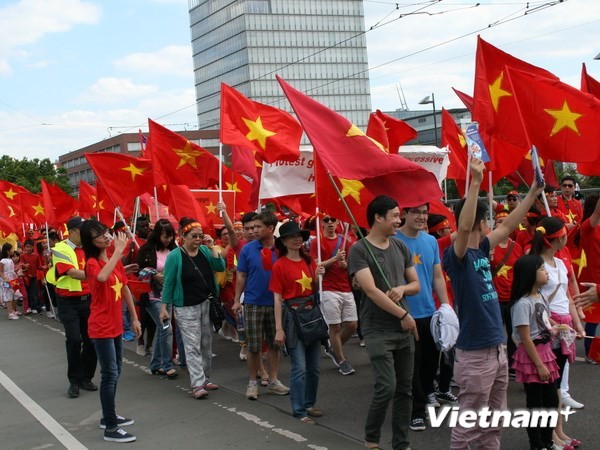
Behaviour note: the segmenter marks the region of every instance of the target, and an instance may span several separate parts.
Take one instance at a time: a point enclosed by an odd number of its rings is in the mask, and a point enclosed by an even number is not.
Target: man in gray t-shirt
[[[409,251],[401,241],[393,238],[400,224],[400,210],[396,201],[386,196],[378,196],[367,206],[367,220],[371,230],[365,238],[351,247],[348,259],[349,272],[361,286],[363,297],[360,314],[366,348],[370,358],[374,379],[374,391],[365,425],[365,443],[367,447],[378,446],[389,401],[393,399],[392,412],[392,448],[397,449],[409,448],[408,436],[412,405],[411,389],[414,360],[414,339],[418,337],[415,321],[409,313],[405,295],[414,295],[420,291],[419,280]]]

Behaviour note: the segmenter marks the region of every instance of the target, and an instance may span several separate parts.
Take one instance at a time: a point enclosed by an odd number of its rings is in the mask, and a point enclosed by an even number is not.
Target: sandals
[[[174,379],[178,377],[178,372],[174,369],[170,369],[169,371],[165,371],[162,369],[152,369],[151,371],[152,375],[159,375],[164,376],[170,379]]]
[[[202,386],[198,386],[192,390],[192,394],[196,399],[200,399],[205,397],[208,396],[208,391]]]

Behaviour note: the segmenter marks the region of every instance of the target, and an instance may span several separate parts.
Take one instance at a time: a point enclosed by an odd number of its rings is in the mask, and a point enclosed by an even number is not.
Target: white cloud
[[[159,88],[154,85],[135,84],[129,79],[125,79],[113,77],[104,77],[99,79],[77,98],[76,101],[83,102],[114,103],[126,101],[143,97],[155,93]]]
[[[77,0],[22,0],[0,8],[0,73],[11,73],[6,69],[11,67],[9,62],[22,48],[36,43],[48,33],[66,32],[78,24],[93,24],[98,22],[101,16],[101,10],[99,6],[91,3]]]
[[[147,74],[165,74],[189,77],[193,74],[193,66],[191,45],[171,45],[151,53],[149,52],[142,52],[134,53],[118,59],[114,61],[114,65],[120,69],[132,71],[143,72]]]

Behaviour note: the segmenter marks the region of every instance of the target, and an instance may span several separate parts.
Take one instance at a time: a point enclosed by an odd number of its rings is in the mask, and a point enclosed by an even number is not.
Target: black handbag
[[[323,316],[316,296],[301,298],[285,301],[285,304],[291,316],[296,328],[296,332],[299,340],[303,342],[307,346],[317,341],[328,338],[328,327]]]
[[[225,318],[225,309],[220,299],[216,294],[211,286],[206,280],[204,276],[191,257],[183,248],[181,250],[186,254],[192,263],[195,269],[199,274],[211,293],[208,295],[209,307],[209,316],[210,320],[213,325],[221,326]]]
[[[291,299],[284,302],[291,316],[296,329],[297,336],[305,345],[309,345],[317,341],[328,338],[328,327],[320,308],[320,299],[319,292],[315,287],[314,282],[312,283],[313,291],[313,296]],[[311,265],[307,264],[310,272],[314,281],[314,276]]]

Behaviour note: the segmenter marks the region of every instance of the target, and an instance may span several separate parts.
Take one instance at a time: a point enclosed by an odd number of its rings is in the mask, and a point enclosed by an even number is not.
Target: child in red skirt
[[[538,255],[526,255],[517,260],[514,267],[514,278],[511,294],[511,300],[514,304],[511,310],[513,329],[512,337],[518,346],[514,356],[513,367],[516,373],[516,381],[523,383],[526,395],[526,408],[531,409],[543,408],[549,410],[558,408],[558,395],[554,380],[559,377],[559,369],[551,346],[552,328],[547,300],[540,294],[540,288],[548,283],[549,276],[545,268],[543,259]],[[552,433],[553,427],[527,427],[531,450],[553,449]]]

